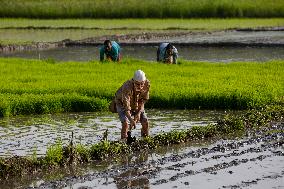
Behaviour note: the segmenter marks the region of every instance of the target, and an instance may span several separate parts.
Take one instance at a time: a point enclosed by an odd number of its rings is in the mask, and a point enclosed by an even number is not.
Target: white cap
[[[138,70],[136,71],[135,71],[133,79],[136,81],[141,82],[146,80],[146,78],[145,74],[142,70]]]

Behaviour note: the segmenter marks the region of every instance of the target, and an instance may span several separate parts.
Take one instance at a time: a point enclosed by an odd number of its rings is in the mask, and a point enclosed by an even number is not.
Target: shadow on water
[[[180,46],[176,45],[179,52],[179,57],[183,59],[194,61],[222,62],[245,61],[267,61],[275,59],[284,59],[284,47],[198,47]],[[36,50],[32,51],[14,52],[6,54],[0,53],[0,57],[18,57],[22,58],[43,59],[53,59],[57,61],[84,61],[99,60],[99,46],[81,46],[79,47],[69,47],[37,51]],[[157,46],[122,46],[122,54],[123,58],[132,58],[145,60],[150,61],[156,61],[156,56]]]

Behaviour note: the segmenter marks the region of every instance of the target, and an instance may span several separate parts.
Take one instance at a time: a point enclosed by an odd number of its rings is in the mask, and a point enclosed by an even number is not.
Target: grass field
[[[79,1],[73,0],[63,0],[59,1],[53,0],[24,0],[26,1],[18,0],[9,1],[7,0],[0,0],[0,17],[17,17],[40,18],[190,18],[197,17],[202,18],[217,17],[221,18],[234,17],[284,17],[284,4],[283,0],[218,0],[214,1],[208,0],[166,0],[155,0],[142,2],[137,0],[122,0],[118,1],[112,0],[96,0],[98,1],[86,0]]]
[[[24,19],[4,18],[0,18],[1,25],[0,26],[0,42],[2,45],[11,44],[29,44],[35,42],[56,42],[68,39],[77,40],[107,35],[121,35],[130,34],[153,33],[160,33],[193,32],[223,30],[238,28],[249,28],[272,27],[284,26],[284,18],[256,19],[175,19],[52,19],[54,20],[46,19]]]
[[[189,30],[218,30],[238,28],[248,28],[267,27],[284,26],[284,18],[246,18],[220,19],[216,18],[194,19],[26,19],[4,18],[0,18],[1,23],[0,28],[36,28],[40,29],[57,28],[63,29],[61,28],[95,29],[130,29],[153,30],[182,29]]]
[[[212,64],[208,63],[180,61],[179,65],[168,65],[157,63],[126,59],[121,64],[92,62],[80,63],[74,62],[58,63],[48,60],[44,61],[34,60],[0,58],[0,115],[4,116],[22,114],[49,113],[57,112],[86,111],[95,111],[106,110],[109,102],[117,89],[121,86],[124,81],[131,78],[135,70],[140,69],[144,70],[151,83],[151,99],[147,104],[147,108],[211,109],[245,109],[277,101],[284,96],[284,61],[273,61],[265,63],[242,62],[238,63],[222,64]]]

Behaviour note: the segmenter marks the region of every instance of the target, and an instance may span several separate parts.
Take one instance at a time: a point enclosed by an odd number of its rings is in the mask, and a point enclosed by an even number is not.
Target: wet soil
[[[39,42],[28,44],[19,45],[15,44],[1,45],[0,43],[0,53],[7,53],[17,51],[24,51],[37,50],[52,49],[62,47],[66,46],[65,45],[64,41],[60,41],[62,42]]]
[[[204,61],[213,63],[218,62],[218,63],[223,62],[223,63],[240,61],[241,62],[254,61],[260,62],[264,62],[272,60],[284,60],[284,47],[195,47],[174,45],[178,50],[179,54],[179,58],[190,61]],[[76,46],[60,48],[45,50],[25,51],[2,54],[0,52],[0,57],[9,57],[30,59],[34,59],[53,60],[57,62],[64,62],[68,61],[85,62],[99,60],[99,49],[101,45],[96,46]],[[158,48],[158,45],[152,46],[148,46],[141,45],[139,46],[123,46],[121,50],[122,55],[123,59],[128,58],[137,59],[156,62],[156,52]]]
[[[106,112],[94,113],[96,112],[87,113],[72,113],[48,115],[26,116],[18,116],[4,119],[0,119],[0,157],[9,157],[13,155],[22,156],[32,155],[36,150],[37,156],[41,156],[45,155],[47,147],[52,144],[55,144],[59,138],[64,144],[69,142],[71,137],[71,133],[75,132],[73,141],[77,144],[89,145],[100,142],[106,129],[112,134],[108,136],[108,140],[113,141],[119,140],[121,125],[117,115]],[[153,110],[147,110],[147,112],[150,124],[150,131],[152,136],[156,135],[162,132],[169,132],[173,130],[189,129],[193,126],[205,126],[210,123],[214,124],[219,119],[225,115],[226,111],[199,111],[189,110],[185,111],[181,110]],[[132,135],[140,139],[140,134],[141,124],[139,123],[136,129],[132,131]]]
[[[79,173],[71,176],[62,176],[56,179],[54,178],[50,180],[42,178],[36,179],[31,183],[21,187],[26,188],[49,188],[53,189],[58,188],[81,188],[158,188],[156,189],[165,188],[283,188],[284,184],[283,180],[284,176],[284,123],[274,123],[272,127],[263,131],[255,131],[247,132],[245,137],[237,139],[223,139],[207,141],[198,141],[170,147],[166,147],[155,150],[155,152],[148,151],[142,151],[137,154],[121,158],[120,160],[107,163],[105,167],[101,169],[93,168],[99,165],[95,163]],[[3,189],[9,188],[9,181],[5,181],[5,186]]]
[[[140,44],[149,45],[155,45],[165,41],[180,45],[193,46],[219,46],[217,47],[226,46],[275,46],[284,46],[284,35],[283,31],[264,31],[230,30],[224,31],[200,32],[186,32],[166,33],[148,33],[136,34],[120,35],[104,36],[96,38],[90,38],[81,40],[73,41],[69,40],[66,44],[66,46],[79,45],[96,45],[101,44],[105,39],[109,39],[118,41],[122,45],[142,45]]]
[[[95,37],[79,40],[74,40],[66,39],[62,41],[52,43],[46,42],[23,45],[0,45],[0,52],[7,52],[27,50],[44,49],[48,49],[56,47],[73,46],[79,46],[98,45],[102,44],[104,40],[108,39],[118,41],[122,45],[156,45],[160,43],[165,41],[170,42],[181,45],[190,46],[196,46],[233,47],[242,47],[246,46],[263,47],[284,47],[284,32],[281,30],[284,28],[267,28],[269,29],[253,30],[246,29],[241,30],[211,31],[212,32],[204,31],[193,32],[191,31],[180,31],[172,32],[168,33],[164,31],[160,32],[151,32],[135,34],[107,35],[103,36]]]

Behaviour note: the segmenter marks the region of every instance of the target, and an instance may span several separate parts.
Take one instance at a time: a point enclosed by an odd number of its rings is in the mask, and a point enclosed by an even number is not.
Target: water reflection
[[[262,136],[258,136],[254,138],[243,138],[238,140],[230,139],[224,139],[193,141],[177,145],[159,147],[153,151],[140,151],[136,153],[125,155],[100,162],[93,162],[89,165],[83,167],[79,165],[75,166],[75,171],[71,168],[63,168],[59,170],[31,178],[26,179],[24,184],[22,180],[14,179],[0,183],[0,189],[17,188],[60,188],[64,189],[91,188],[107,189],[124,188],[248,188],[279,188],[283,187],[283,156],[283,148],[280,143],[283,142],[283,134],[276,134]]]
[[[31,155],[35,153],[39,156],[44,155],[48,146],[55,143],[59,139],[65,144],[70,142],[72,130],[74,133],[74,142],[78,144],[88,145],[96,143],[102,139],[103,133],[107,128],[110,134],[108,139],[112,141],[115,140],[119,140],[121,125],[116,114],[110,114],[106,112],[102,112],[98,113],[76,113],[60,114],[46,115],[24,116],[18,116],[4,119],[0,119],[0,156],[6,156],[17,155],[22,156],[27,155]],[[202,126],[216,122],[217,119],[226,113],[223,111],[196,111],[166,110],[148,110],[148,114],[150,125],[150,134],[155,135],[162,132],[168,132],[174,129],[186,129],[197,125]],[[140,135],[141,124],[138,124],[136,129],[132,131],[132,135],[139,139]]]
[[[131,165],[135,164],[139,164],[143,163],[148,162],[148,159],[149,155],[147,151],[143,151],[137,156],[129,156],[123,157],[122,156],[125,167],[129,167],[129,169],[127,169],[113,178],[115,184],[118,189],[129,188],[141,188],[141,187],[146,189],[150,188],[150,184],[149,180],[146,176],[142,176],[148,171],[148,166],[141,167],[131,168]]]
[[[197,61],[220,62],[245,61],[268,61],[274,59],[284,59],[284,47],[192,47],[175,45],[178,49],[180,58],[188,60]],[[0,52],[0,57],[18,57],[22,58],[43,59],[53,59],[57,61],[84,61],[99,60],[99,46],[87,47],[70,47],[37,51],[32,51],[14,52],[6,54]],[[156,61],[156,56],[157,46],[122,46],[122,54],[123,58],[133,58],[151,61]]]

